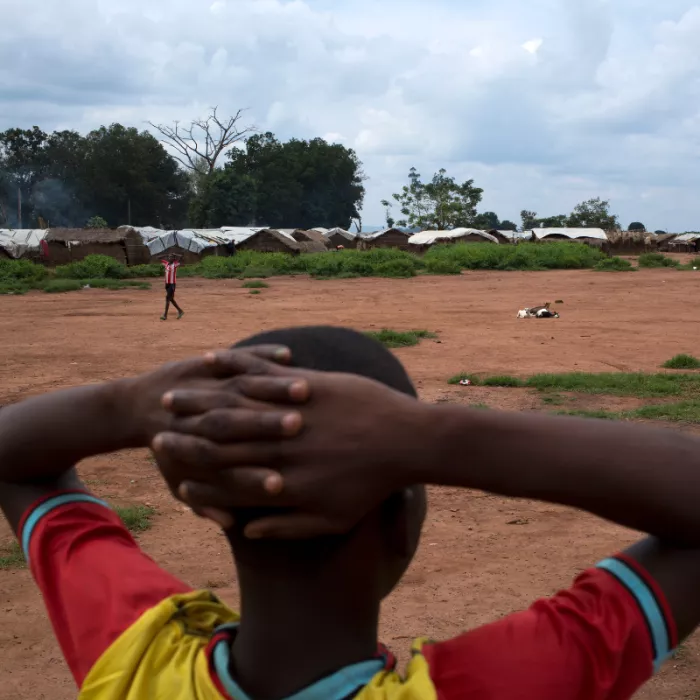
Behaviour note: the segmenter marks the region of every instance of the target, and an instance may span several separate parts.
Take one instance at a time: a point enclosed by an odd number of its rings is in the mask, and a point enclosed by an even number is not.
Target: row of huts
[[[606,232],[601,229],[542,228],[519,232],[462,228],[444,231],[426,231],[411,233],[395,228],[359,234],[338,228],[316,228],[309,230],[236,227],[222,227],[218,229],[188,229],[169,231],[148,227],[123,226],[117,229],[44,229],[22,230],[0,229],[0,257],[17,258],[26,257],[56,265],[82,259],[91,254],[106,254],[128,265],[152,263],[171,253],[181,254],[185,263],[193,263],[208,255],[229,255],[235,250],[250,250],[298,254],[346,248],[367,249],[378,247],[393,247],[420,253],[437,244],[483,242],[502,245],[530,241],[543,243],[559,240],[575,240],[617,255],[633,255],[656,250],[675,252],[699,252],[700,234],[658,235],[642,232]]]

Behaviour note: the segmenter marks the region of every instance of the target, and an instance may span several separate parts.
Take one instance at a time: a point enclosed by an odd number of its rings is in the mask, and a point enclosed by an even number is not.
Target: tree
[[[566,227],[568,223],[566,215],[556,215],[542,218],[538,218],[537,213],[533,211],[522,210],[521,214],[522,224],[522,230],[528,230],[536,228],[557,228]]]
[[[431,230],[444,230],[460,227],[472,227],[477,216],[476,209],[482,197],[483,189],[474,187],[473,180],[468,180],[459,185],[454,178],[446,176],[446,170],[442,169],[435,174],[429,183],[423,183],[415,168],[411,168],[409,175],[409,184],[403,187],[401,193],[392,194],[394,200],[399,204],[401,213],[405,218],[398,221],[396,225]]]
[[[568,219],[568,226],[572,227],[593,228],[600,228],[604,230],[610,230],[619,229],[619,225],[617,217],[609,213],[609,201],[602,200],[598,197],[587,200],[577,205],[574,209]]]
[[[485,230],[499,229],[500,225],[499,217],[493,212],[483,212],[485,213],[478,214],[474,220],[473,224],[474,228]]]
[[[507,220],[500,222],[499,230],[508,231],[517,231],[517,226],[515,223],[508,220]]]
[[[108,222],[100,216],[92,216],[86,221],[85,228],[91,229],[104,228],[108,228]]]
[[[3,215],[9,225],[18,225],[18,217],[26,228],[37,226],[40,218],[55,226],[81,226],[98,210],[111,225],[127,223],[130,208],[132,212],[132,223],[178,226],[184,224],[190,188],[186,176],[179,168],[177,163],[151,134],[115,124],[108,128],[104,127],[84,136],[70,130],[47,134],[37,127],[30,130],[11,129],[0,133],[0,198]],[[22,200],[21,217],[17,216],[18,191]]]
[[[628,231],[637,231],[646,232],[646,228],[643,223],[639,222],[633,222],[629,224]]]
[[[533,211],[526,210],[522,210],[521,213],[522,230],[529,230],[537,227],[537,213]]]
[[[306,141],[295,139],[282,143],[271,133],[253,135],[247,140],[245,149],[232,149],[229,153],[229,161],[223,169],[225,176],[217,176],[207,196],[216,198],[193,203],[191,210],[194,224],[205,220],[216,226],[231,223],[222,217],[235,213],[226,203],[226,187],[244,192],[244,204],[235,206],[236,216],[248,217],[257,224],[272,227],[288,227],[311,228],[319,226],[349,228],[353,219],[359,220],[359,213],[364,197],[363,175],[360,162],[354,151],[339,144],[330,144],[319,138]]]
[[[256,224],[256,181],[248,175],[241,175],[230,168],[218,169],[204,180],[199,191],[190,203],[189,216],[190,223],[194,226],[205,228],[216,228],[223,225],[240,226],[250,226]]]
[[[238,110],[233,117],[219,118],[216,107],[212,107],[207,118],[193,120],[189,126],[181,126],[177,120],[172,126],[148,122],[163,137],[162,141],[170,146],[176,153],[175,157],[184,168],[195,173],[213,174],[220,156],[236,143],[243,141],[247,135],[255,131],[255,126],[239,124],[243,117],[243,110]]]
[[[98,211],[112,226],[130,222],[135,225],[151,225],[164,228],[179,228],[185,222],[190,193],[190,188],[187,176],[154,136],[148,132],[113,124],[109,127],[102,127],[89,133],[86,138],[86,157],[84,182],[88,195],[84,201],[91,211]]]
[[[395,220],[391,215],[391,203],[387,200],[382,200],[381,203],[385,210],[385,219],[387,228],[393,228],[395,224]]]

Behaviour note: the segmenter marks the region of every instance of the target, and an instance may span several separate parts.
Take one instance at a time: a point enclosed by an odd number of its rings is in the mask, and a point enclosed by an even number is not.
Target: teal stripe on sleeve
[[[29,548],[32,534],[41,519],[56,508],[66,504],[79,502],[94,503],[109,508],[108,504],[94,496],[84,493],[68,493],[56,496],[45,501],[35,508],[27,518],[21,536],[21,545],[25,558],[29,563]]]
[[[599,563],[596,567],[607,571],[620,581],[636,599],[646,619],[652,638],[652,644],[654,651],[654,671],[658,672],[661,666],[671,655],[673,651],[670,647],[670,639],[664,614],[654,594],[645,581],[631,568],[619,559],[609,558]]]

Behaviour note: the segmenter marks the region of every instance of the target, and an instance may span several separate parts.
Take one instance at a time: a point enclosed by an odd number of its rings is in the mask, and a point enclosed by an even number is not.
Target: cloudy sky
[[[399,190],[411,165],[427,178],[442,166],[459,179],[473,178],[486,191],[481,209],[518,221],[521,209],[533,209],[541,215],[568,213],[578,201],[597,195],[610,200],[623,225],[639,219],[649,228],[682,231],[700,228],[700,48],[700,3],[687,0],[471,0],[139,0],[3,0],[3,21],[0,30],[0,130],[12,126],[85,130],[116,121],[146,129],[146,121],[165,122],[203,116],[211,104],[225,111],[248,107],[249,122],[282,138],[323,136],[356,149],[368,177],[364,224],[382,224],[381,200]]]

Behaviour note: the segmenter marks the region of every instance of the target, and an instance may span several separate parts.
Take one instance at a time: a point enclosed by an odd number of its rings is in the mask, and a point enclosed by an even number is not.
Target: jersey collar
[[[380,647],[376,658],[345,667],[289,697],[285,700],[343,700],[355,696],[364,686],[368,685],[377,673],[393,668],[395,661],[393,655],[382,647]],[[230,650],[231,638],[237,628],[238,624],[230,624],[217,628],[212,639],[213,644],[210,648],[212,668],[226,692],[233,700],[252,700],[230,674]]]

